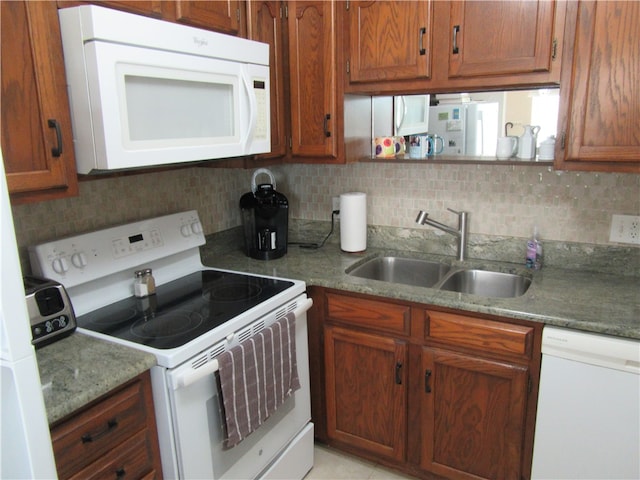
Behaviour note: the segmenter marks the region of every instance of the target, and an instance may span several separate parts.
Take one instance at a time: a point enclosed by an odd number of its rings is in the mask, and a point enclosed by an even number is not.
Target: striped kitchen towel
[[[239,345],[217,357],[227,431],[225,446],[232,447],[239,443],[267,420],[300,386],[297,370],[295,336],[295,315],[290,313],[259,333],[244,341]]]

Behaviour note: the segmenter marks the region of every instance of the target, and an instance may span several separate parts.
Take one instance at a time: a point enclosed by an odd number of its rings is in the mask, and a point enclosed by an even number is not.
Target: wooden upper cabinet
[[[638,77],[640,70],[640,2],[587,1],[578,3],[570,3],[567,18],[567,37],[572,40],[575,29],[575,42],[566,44],[562,75],[559,132],[564,132],[564,140],[556,143],[556,169],[620,171],[640,173],[640,81]]]
[[[550,71],[554,40],[553,36],[554,2],[545,0],[539,1],[524,0],[520,1],[450,1],[449,34],[450,42],[448,51],[449,61],[448,77],[487,76]]]
[[[2,150],[8,186],[13,202],[18,203],[77,195],[78,189],[68,99],[56,2],[4,2],[0,2],[1,35],[1,66],[2,100],[1,109],[2,131]]]
[[[58,6],[60,8],[72,7],[84,4],[92,4],[102,6],[136,14],[159,18],[163,17],[163,11],[162,6],[165,2],[162,0],[92,0],[88,1],[72,0],[57,0]]]
[[[336,54],[335,3],[331,1],[318,0],[314,1],[288,1],[289,63],[291,114],[291,147],[293,156],[324,159],[337,157],[338,136],[342,127],[341,114],[338,110],[336,86]]]
[[[198,27],[236,35],[241,32],[241,21],[240,0],[195,1],[181,0],[175,2],[176,18],[178,22]]]
[[[259,0],[247,2],[247,16],[248,38],[269,44],[270,68],[271,142],[271,153],[259,156],[265,158],[280,157],[286,155],[286,140],[287,136],[285,102],[284,67],[284,34],[283,29],[282,6],[280,1]]]
[[[429,78],[432,52],[431,43],[432,34],[431,21],[431,1],[390,2],[386,1],[355,1],[348,3],[347,13],[349,33],[348,52],[348,73],[350,82],[364,82]]]

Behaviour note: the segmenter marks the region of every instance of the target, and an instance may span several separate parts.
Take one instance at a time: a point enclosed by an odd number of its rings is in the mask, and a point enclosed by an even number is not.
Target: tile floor
[[[310,472],[305,476],[305,480],[398,480],[415,479],[387,469],[386,467],[346,454],[330,448],[324,445],[316,444],[314,450],[314,466]]]

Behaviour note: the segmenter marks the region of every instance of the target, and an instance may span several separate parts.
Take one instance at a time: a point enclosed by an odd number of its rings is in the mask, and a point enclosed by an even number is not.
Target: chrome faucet
[[[448,210],[458,215],[458,228],[457,230],[444,224],[428,218],[428,213],[421,210],[416,219],[416,223],[423,225],[428,225],[432,226],[457,237],[457,256],[459,261],[463,261],[465,259],[467,247],[468,225],[468,212],[464,211],[456,211],[448,208]]]

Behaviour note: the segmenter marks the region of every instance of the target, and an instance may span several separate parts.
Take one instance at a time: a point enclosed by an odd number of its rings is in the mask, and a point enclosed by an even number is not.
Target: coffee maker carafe
[[[254,172],[252,179],[252,191],[244,194],[240,200],[244,233],[245,253],[252,258],[267,260],[279,258],[287,253],[288,229],[288,201],[286,196],[276,191],[275,179],[272,173],[266,169],[259,169]],[[270,178],[270,183],[256,184],[256,177],[260,174],[267,174]]]

